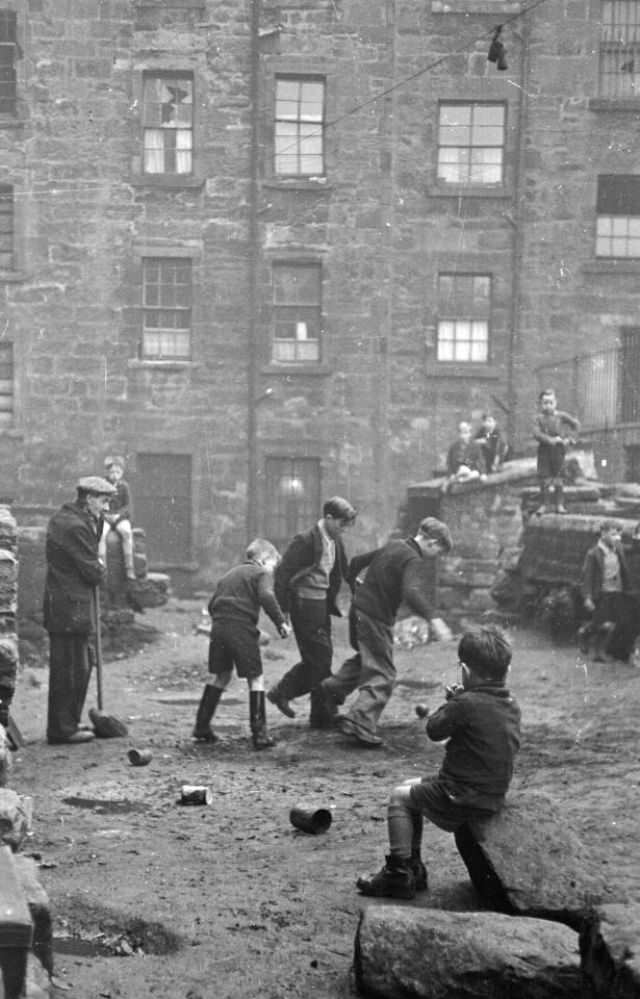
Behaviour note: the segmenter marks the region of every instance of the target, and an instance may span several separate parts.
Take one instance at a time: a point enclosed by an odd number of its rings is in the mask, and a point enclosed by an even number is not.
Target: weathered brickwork
[[[518,4],[478,0],[162,0],[0,0],[18,14],[17,120],[0,129],[0,182],[15,187],[15,273],[0,272],[0,331],[14,346],[14,425],[0,430],[3,499],[54,506],[69,497],[76,476],[100,469],[105,453],[124,453],[153,562],[187,568],[205,583],[240,553],[249,528],[283,540],[271,513],[281,500],[269,469],[283,459],[316,459],[318,494],[347,493],[360,510],[356,545],[385,538],[409,484],[441,468],[458,420],[492,408],[521,451],[530,447],[529,426],[541,364],[618,345],[623,327],[639,325],[640,284],[634,262],[595,261],[597,175],[636,171],[638,106],[598,107],[599,1],[567,0],[544,4],[503,30],[509,69],[503,73],[485,59],[492,28],[518,12]],[[444,185],[437,179],[438,109],[441,101],[502,103],[506,116],[504,183],[493,188]],[[194,80],[194,153],[192,173],[171,178],[143,173],[144,74],[173,73]],[[274,171],[274,112],[277,77],[321,77],[326,83],[325,174],[288,179]],[[273,266],[298,262],[321,265],[321,344],[319,360],[298,366],[272,362]],[[144,358],[141,304],[145,259],[191,263],[191,356],[183,361]],[[487,363],[437,362],[438,274],[491,275],[490,341]],[[634,430],[623,441],[595,440],[610,469],[620,470],[621,445],[635,442]],[[256,183],[252,189],[252,68],[257,70]],[[302,504],[292,523],[302,526],[316,508]],[[566,380],[558,373],[559,399],[570,407]]]

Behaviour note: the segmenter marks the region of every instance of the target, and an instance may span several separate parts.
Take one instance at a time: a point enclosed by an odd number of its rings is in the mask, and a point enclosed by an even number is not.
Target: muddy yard
[[[277,748],[257,754],[250,748],[245,685],[234,680],[215,719],[221,742],[211,747],[195,745],[189,737],[205,671],[207,639],[194,631],[202,621],[202,602],[172,600],[168,607],[147,612],[143,621],[158,628],[158,638],[134,655],[105,664],[105,709],[127,721],[130,736],[81,746],[49,746],[44,742],[47,669],[30,669],[21,680],[14,712],[28,743],[14,758],[13,788],[34,798],[33,834],[23,851],[37,855],[55,919],[57,995],[77,999],[286,999],[324,999],[351,996],[350,964],[361,898],[353,888],[357,874],[379,867],[385,851],[385,801],[391,786],[401,778],[434,772],[443,747],[429,744],[413,708],[419,700],[434,708],[442,699],[442,686],[456,679],[456,644],[450,643],[397,651],[400,682],[383,718],[384,749],[358,749],[338,733],[310,732],[306,726],[307,703],[298,701],[295,721],[270,712]],[[514,658],[510,684],[523,709],[524,738],[513,787],[543,790],[554,796],[613,887],[640,901],[640,759],[639,754],[640,670],[620,664],[585,664],[572,647],[558,647],[539,634],[513,629]],[[467,910],[478,905],[452,836],[427,825],[423,851],[429,867],[430,892],[407,905]],[[326,835],[310,836],[292,829],[287,815],[294,804],[311,799],[332,810],[333,823]],[[294,641],[273,639],[264,651],[267,683],[276,679],[295,659]],[[201,808],[177,805],[182,784],[209,785],[213,802]],[[131,767],[126,754],[131,747],[152,749],[153,759],[147,767]],[[340,621],[336,630],[336,664],[347,654],[346,627]],[[96,704],[92,686],[86,707]]]

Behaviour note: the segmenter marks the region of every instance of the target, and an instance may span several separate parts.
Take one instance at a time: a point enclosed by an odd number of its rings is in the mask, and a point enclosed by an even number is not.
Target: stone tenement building
[[[385,538],[408,486],[440,469],[458,421],[492,408],[521,454],[531,447],[529,427],[539,387],[555,383],[562,408],[579,410],[604,475],[636,477],[640,468],[640,167],[640,0],[243,0],[0,0],[0,464],[3,497],[19,510],[57,504],[71,495],[76,475],[100,470],[105,453],[126,455],[138,523],[146,529],[151,562],[207,580],[238,556],[248,536],[259,531],[279,543],[316,517],[322,496],[344,493],[359,507],[358,545]],[[506,55],[487,61],[489,44],[499,24]]]

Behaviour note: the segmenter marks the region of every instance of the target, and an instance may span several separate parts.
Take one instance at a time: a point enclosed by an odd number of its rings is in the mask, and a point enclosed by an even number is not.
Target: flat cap
[[[98,476],[86,476],[79,479],[77,483],[77,489],[89,493],[97,495],[112,495],[116,492],[116,488],[107,480]]]

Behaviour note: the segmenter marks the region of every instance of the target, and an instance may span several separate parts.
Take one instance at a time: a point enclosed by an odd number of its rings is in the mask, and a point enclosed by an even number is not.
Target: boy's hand
[[[462,692],[466,688],[461,684],[455,683],[445,687],[445,694],[446,700],[450,699],[456,694]]]
[[[290,625],[285,622],[278,627],[279,636],[283,639],[288,638],[291,633],[291,629]]]

